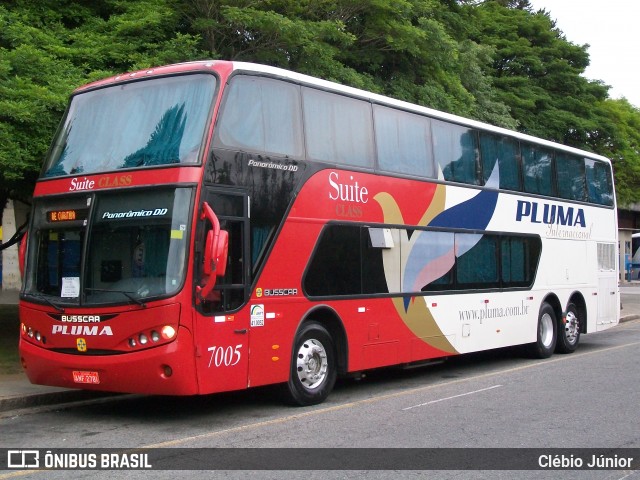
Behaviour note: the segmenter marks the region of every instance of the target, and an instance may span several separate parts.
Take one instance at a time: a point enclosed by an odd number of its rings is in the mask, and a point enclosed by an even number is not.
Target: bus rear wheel
[[[543,303],[540,309],[537,330],[537,338],[536,342],[527,345],[527,352],[531,357],[542,359],[550,357],[553,353],[556,347],[557,337],[557,321],[554,309],[547,303]]]
[[[560,353],[572,353],[577,349],[580,336],[580,321],[578,315],[578,310],[574,304],[569,304],[565,316],[564,320],[560,326],[556,348],[556,351]]]
[[[285,395],[287,400],[295,405],[306,406],[318,404],[324,401],[332,390],[336,380],[337,372],[334,344],[330,334],[322,325],[316,322],[305,323],[296,336],[292,355],[289,380],[285,386]]]

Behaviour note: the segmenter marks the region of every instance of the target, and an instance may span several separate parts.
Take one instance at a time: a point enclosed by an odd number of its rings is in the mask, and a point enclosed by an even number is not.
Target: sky
[[[640,0],[529,0],[535,11],[544,8],[556,22],[556,26],[564,33],[567,40],[578,45],[589,44],[590,65],[583,74],[587,79],[600,80],[611,87],[608,95],[614,99],[624,97],[633,105],[640,108],[640,83],[637,79],[640,75],[640,24]]]

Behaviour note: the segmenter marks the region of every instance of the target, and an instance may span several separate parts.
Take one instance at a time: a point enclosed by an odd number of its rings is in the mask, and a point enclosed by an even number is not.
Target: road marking
[[[403,408],[402,410],[405,411],[420,407],[426,406],[444,401],[445,401],[462,397],[479,393],[502,387],[504,385],[495,385],[490,387],[460,394],[444,398],[442,398],[415,405],[408,407]]]

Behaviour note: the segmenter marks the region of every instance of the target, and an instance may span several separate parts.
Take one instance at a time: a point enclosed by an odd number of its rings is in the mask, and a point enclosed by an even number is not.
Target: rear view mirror
[[[202,220],[206,219],[212,224],[212,229],[207,232],[205,241],[203,265],[204,285],[196,287],[197,301],[199,303],[207,298],[215,286],[217,278],[217,276],[225,276],[228,256],[228,231],[221,230],[219,220],[207,202],[203,203],[203,209],[200,217]]]
[[[19,249],[19,267],[22,278],[24,278],[26,259],[26,254],[28,239],[28,235],[29,234],[25,233],[20,242]]]
[[[228,232],[224,230],[219,231],[217,239],[214,230],[208,230],[207,234],[205,246],[203,271],[205,275],[225,276],[226,268],[228,253]]]

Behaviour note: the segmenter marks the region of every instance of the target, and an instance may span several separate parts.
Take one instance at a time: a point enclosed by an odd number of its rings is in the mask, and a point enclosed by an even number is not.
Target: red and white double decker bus
[[[538,357],[575,351],[581,335],[614,326],[619,318],[616,214],[611,165],[605,157],[269,66],[205,60],[120,75],[76,89],[36,184],[26,250],[20,308],[21,328],[20,353],[26,374],[33,383],[109,391],[180,395],[205,394],[279,383],[292,401],[305,406],[325,400],[338,375],[519,344]]]

